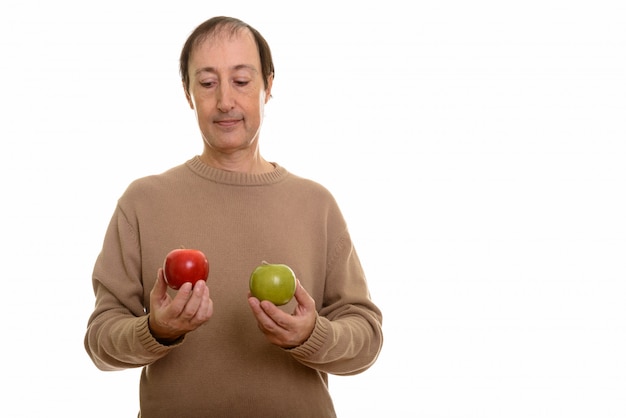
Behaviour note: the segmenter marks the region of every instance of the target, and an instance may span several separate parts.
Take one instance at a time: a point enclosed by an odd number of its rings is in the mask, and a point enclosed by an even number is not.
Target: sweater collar
[[[195,173],[202,177],[215,182],[224,184],[244,186],[253,186],[266,185],[276,183],[284,179],[288,174],[286,169],[276,163],[272,163],[275,168],[273,171],[259,174],[253,174],[229,171],[218,169],[205,164],[197,154],[196,156],[186,162],[186,165]]]

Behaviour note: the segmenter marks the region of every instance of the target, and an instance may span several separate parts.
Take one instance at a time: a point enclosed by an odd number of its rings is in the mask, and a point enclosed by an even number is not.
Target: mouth
[[[234,126],[241,122],[241,119],[220,119],[214,121],[215,124],[223,128],[229,128]]]

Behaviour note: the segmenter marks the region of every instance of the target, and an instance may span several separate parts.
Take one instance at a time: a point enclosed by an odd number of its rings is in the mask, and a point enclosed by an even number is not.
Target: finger
[[[205,282],[201,281],[197,281],[191,290],[183,312],[181,316],[186,319],[191,319],[197,314],[204,302],[208,301],[208,289]]]
[[[269,329],[273,329],[280,328],[284,330],[290,330],[292,323],[292,316],[284,312],[271,302],[269,301],[260,301],[260,307],[264,314],[264,317],[268,319],[263,324]]]
[[[187,303],[191,296],[192,292],[192,287],[191,283],[187,282],[182,285],[178,290],[176,295],[169,306],[170,314],[175,317],[180,316],[184,310]]]
[[[257,321],[259,328],[264,331],[269,329],[276,328],[276,325],[273,320],[268,314],[265,309],[262,305],[263,303],[258,299],[254,297],[249,297],[248,302],[250,306]],[[265,301],[265,303],[273,306],[274,305],[270,302]]]
[[[258,321],[264,316],[266,316],[265,312],[263,310],[260,305],[260,300],[255,297],[252,296],[248,297],[248,302],[250,307]]]
[[[207,288],[202,300],[200,307],[196,315],[198,320],[201,322],[205,322],[212,317],[213,313],[213,302],[210,297],[210,293],[207,285]]]

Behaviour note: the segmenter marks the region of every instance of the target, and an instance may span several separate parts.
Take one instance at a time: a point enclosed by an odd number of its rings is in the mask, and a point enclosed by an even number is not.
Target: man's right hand
[[[192,287],[191,283],[186,283],[181,286],[173,299],[167,292],[168,287],[163,274],[163,269],[159,268],[156,282],[150,294],[149,327],[154,337],[160,342],[167,345],[172,343],[209,320],[213,313],[213,302],[210,298],[209,290],[205,281],[200,280]]]

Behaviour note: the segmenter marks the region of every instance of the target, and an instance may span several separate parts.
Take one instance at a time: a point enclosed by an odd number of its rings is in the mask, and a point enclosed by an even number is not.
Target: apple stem
[[[266,261],[264,260],[263,260],[261,264],[266,265],[270,264]]]

